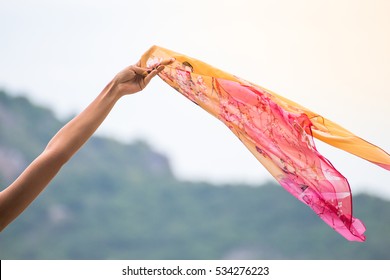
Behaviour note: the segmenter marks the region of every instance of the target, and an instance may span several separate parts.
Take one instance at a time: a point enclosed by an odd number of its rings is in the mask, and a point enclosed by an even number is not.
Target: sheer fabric
[[[172,57],[176,58],[174,63],[166,67],[159,75],[164,81],[183,95],[223,122],[242,142],[284,188],[299,200],[307,205],[322,219],[335,230],[347,239],[353,241],[364,241],[365,225],[352,214],[352,197],[349,184],[346,178],[335,169],[329,161],[316,150],[313,137],[365,159],[390,171],[390,155],[378,147],[360,138],[333,122],[271,91],[220,70],[198,60],[154,45],[143,56],[141,60],[141,66],[156,67],[161,61]]]

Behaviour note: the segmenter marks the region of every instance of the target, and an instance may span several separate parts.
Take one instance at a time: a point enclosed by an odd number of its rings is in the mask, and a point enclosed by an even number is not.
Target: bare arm
[[[138,64],[126,68],[117,74],[114,79],[110,82],[88,107],[59,130],[55,136],[50,141],[45,149],[22,173],[14,182],[0,193],[0,231],[2,230],[27,208],[31,203],[42,191],[55,176],[63,165],[68,161],[93,134],[107,116],[115,104],[122,96],[140,91],[149,83],[151,79],[163,69],[162,65],[156,69],[151,70],[140,68]],[[161,64],[168,64],[172,61],[166,61]]]

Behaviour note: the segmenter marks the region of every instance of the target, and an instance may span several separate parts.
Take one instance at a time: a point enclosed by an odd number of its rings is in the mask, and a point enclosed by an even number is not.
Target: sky
[[[283,0],[268,1],[258,0],[191,1],[169,0],[130,1],[112,0],[108,1],[72,0],[62,1],[44,0],[26,1],[16,0],[10,1],[0,0],[0,87],[16,95],[25,95],[38,104],[51,107],[59,118],[66,119],[84,109],[112,78],[115,74],[128,65],[136,63],[142,54],[154,44],[201,60],[221,69],[278,93],[338,123],[359,136],[389,152],[390,144],[390,1],[384,0],[297,0],[293,1]],[[219,121],[183,97],[156,77],[144,91],[121,99],[97,133],[129,143],[142,139],[170,158],[174,172],[179,178],[189,180],[203,180],[215,183],[241,183],[260,184],[274,179],[232,133]],[[390,198],[389,172],[361,159],[316,141],[318,150],[350,181],[352,192],[366,192]]]

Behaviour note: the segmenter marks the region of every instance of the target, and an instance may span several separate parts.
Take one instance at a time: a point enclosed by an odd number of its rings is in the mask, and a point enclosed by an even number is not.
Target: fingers
[[[175,58],[170,58],[162,61],[155,67],[152,69],[148,68],[144,68],[140,66],[140,63],[138,63],[129,67],[129,70],[135,75],[131,77],[129,81],[135,82],[139,85],[141,90],[147,86],[151,80],[165,68],[165,66],[169,65],[175,61]]]
[[[136,65],[134,65],[133,64],[132,69],[137,75],[146,76],[148,75],[148,69],[140,67]]]
[[[164,69],[166,65],[168,65],[172,64],[175,60],[175,58],[170,58],[162,61],[161,61],[159,65],[153,69],[150,69],[144,72],[143,71],[144,80],[144,84],[145,86],[159,73]]]
[[[154,77],[164,69],[166,67],[163,65],[159,65],[158,67],[154,69],[145,76],[144,80],[145,86],[150,82],[153,77]]]
[[[146,76],[146,75],[151,73],[154,69],[156,69],[160,66],[166,66],[172,64],[175,60],[175,58],[171,58],[163,60],[161,62],[152,69],[145,69],[147,73],[144,72],[143,75]]]
[[[155,68],[151,69],[139,67],[135,65],[130,68],[136,73],[134,74],[139,75],[145,77],[151,74],[154,70],[158,69],[159,66]]]
[[[138,62],[137,64],[132,66],[132,70],[138,75],[140,75],[145,77],[149,75],[152,71],[159,68],[159,66],[164,66],[169,65],[175,61],[175,58],[170,58],[162,61],[154,68],[152,69],[140,67]],[[163,69],[162,67],[162,69],[157,72],[159,72]]]
[[[175,60],[175,58],[168,58],[170,59],[166,59],[160,62],[160,65],[168,65],[174,62]]]
[[[176,59],[172,57],[173,58],[166,59],[160,62],[158,65],[168,65],[175,61]],[[140,60],[134,65],[140,67],[141,67],[141,60]]]

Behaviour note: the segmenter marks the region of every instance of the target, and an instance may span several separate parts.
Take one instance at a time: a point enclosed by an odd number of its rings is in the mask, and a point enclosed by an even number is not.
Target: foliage
[[[302,204],[273,182],[259,186],[237,185],[215,185],[205,182],[187,182],[176,179],[171,170],[168,159],[143,142],[125,144],[108,138],[94,137],[63,169],[39,198],[12,224],[0,234],[0,259],[221,259],[225,258],[274,259],[390,259],[390,202],[369,195],[357,195],[354,199],[356,216],[366,222],[368,239],[365,243],[348,242],[327,226],[307,207]],[[0,149],[19,150],[29,161],[43,149],[50,138],[62,124],[49,110],[32,104],[24,97],[11,97],[4,92],[0,92]],[[5,178],[0,165],[0,185],[6,185],[11,178]]]

